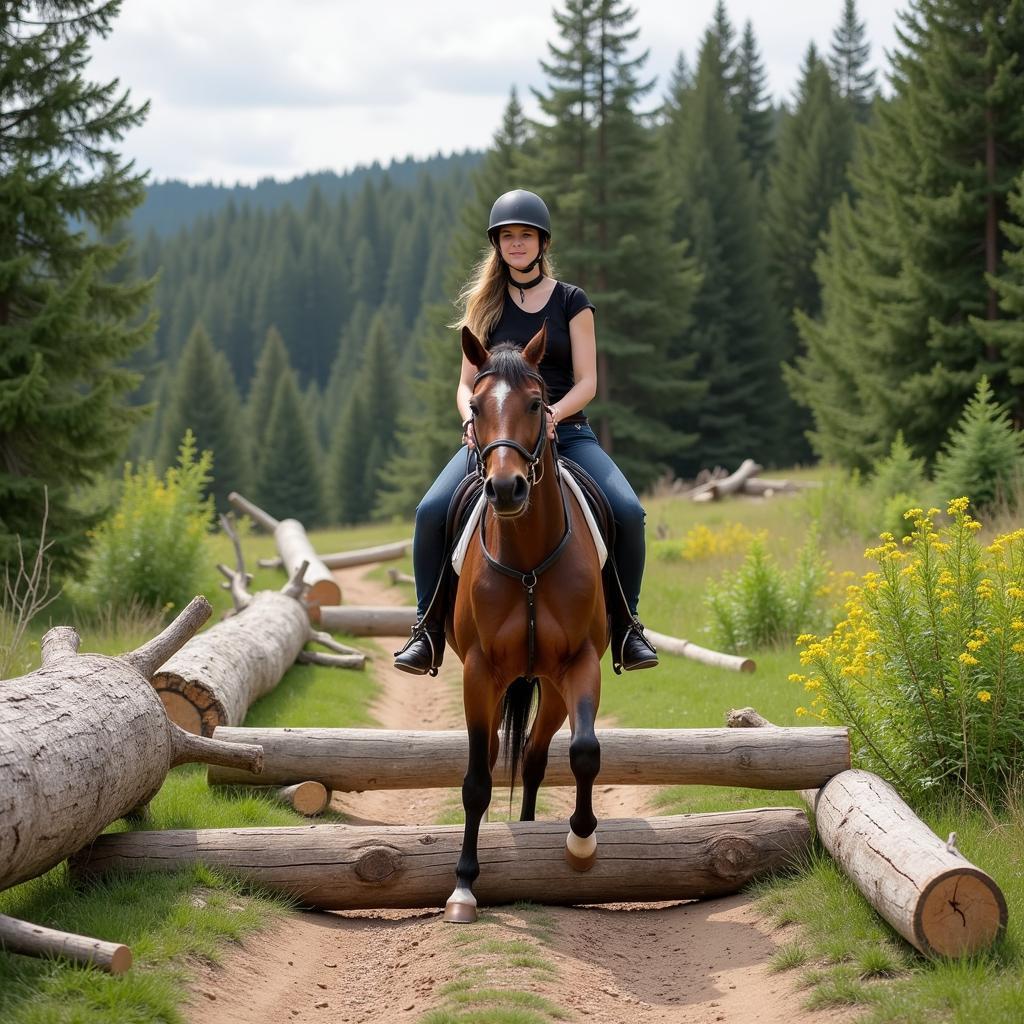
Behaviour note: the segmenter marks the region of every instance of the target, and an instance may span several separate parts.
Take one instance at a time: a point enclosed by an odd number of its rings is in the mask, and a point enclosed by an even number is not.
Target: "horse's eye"
[[[471,403],[469,408],[471,415],[475,417],[479,414],[479,410],[477,406]]]
[[[541,402],[538,398],[532,402],[530,406],[530,410],[532,413],[536,413],[540,411],[541,407]]]

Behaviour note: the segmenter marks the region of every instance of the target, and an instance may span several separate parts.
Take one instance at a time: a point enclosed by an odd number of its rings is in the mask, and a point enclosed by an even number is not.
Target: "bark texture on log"
[[[793,808],[764,808],[738,812],[684,815],[649,819],[615,819],[599,822],[597,861],[587,873],[574,872],[565,861],[566,823],[549,821],[484,824],[480,830],[481,875],[473,888],[480,904],[501,904],[523,899],[551,904],[568,904],[708,898],[734,892],[753,879],[790,865],[809,848],[809,828],[805,813]],[[462,845],[463,826],[400,826],[376,829],[337,825],[315,825],[303,827],[141,832],[103,836],[74,860],[74,874],[89,878],[112,870],[174,870],[195,861],[214,866],[252,884],[288,894],[304,905],[327,909],[442,907],[452,889],[454,868]]]
[[[275,541],[282,558],[285,570],[290,576],[304,561],[309,563],[304,578],[308,588],[303,597],[313,621],[318,621],[321,606],[340,606],[342,599],[341,588],[333,574],[316,553],[302,524],[295,519],[287,519],[280,522],[274,532]]]
[[[310,636],[310,623],[306,609],[298,600],[276,591],[258,591],[237,614],[216,624],[192,639],[156,672],[153,683],[172,721],[192,733],[211,736],[216,726],[241,724],[250,706],[261,696],[273,689],[296,660]]]
[[[922,953],[953,957],[971,955],[988,948],[1006,928],[1008,913],[1005,898],[992,878],[969,862],[928,828],[888,783],[868,771],[852,770],[839,774],[819,790],[814,806],[818,832],[825,847],[881,916]]]
[[[700,784],[784,790],[818,785],[850,766],[850,746],[846,728],[795,728],[761,732],[712,729],[604,729],[597,732],[601,747],[600,784],[659,785]],[[216,739],[261,745],[265,755],[260,777],[218,767],[208,772],[209,784],[282,785],[314,778],[335,791],[461,787],[467,766],[468,742],[466,730],[438,731],[394,731],[377,729],[253,728],[217,728]],[[558,731],[551,742],[545,785],[574,785],[568,756],[569,732]],[[496,787],[509,784],[503,758],[499,755],[494,777]]]
[[[971,955],[989,947],[1005,929],[1008,917],[1007,901],[995,881],[961,855],[953,842],[944,842],[914,813],[890,784],[870,772],[853,769],[839,773],[818,790],[804,790],[799,794],[815,811],[817,832],[825,847],[867,900],[894,929],[923,954],[955,957]],[[777,728],[750,707],[729,712],[727,720],[730,727],[761,729],[769,733]]]
[[[183,644],[211,612],[206,598],[196,598],[165,631],[136,651],[117,657],[76,653],[79,637],[69,627],[57,627],[42,638],[43,664],[38,670],[0,684],[0,890],[46,871],[91,840],[111,822],[147,802],[160,788],[171,766],[188,761],[218,761],[259,771],[260,749],[190,736],[170,723],[149,678],[155,666]]]
[[[416,621],[416,608],[409,606],[327,606],[319,609],[319,622],[323,627],[333,632],[339,632],[355,636],[406,636]]]
[[[38,957],[60,957],[82,965],[94,966],[113,974],[125,973],[132,966],[132,954],[129,947],[84,936],[43,927],[0,914],[0,948],[8,952]]]
[[[646,628],[645,633],[658,649],[715,667],[742,672],[755,672],[756,664],[753,659],[719,652],[704,648],[690,641],[674,637]]]

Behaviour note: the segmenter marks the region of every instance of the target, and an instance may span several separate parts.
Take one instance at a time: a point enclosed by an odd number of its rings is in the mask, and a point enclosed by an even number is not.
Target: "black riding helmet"
[[[527,190],[517,189],[505,193],[494,202],[490,215],[488,229],[488,236],[493,245],[496,241],[497,231],[500,227],[513,224],[528,225],[536,228],[549,238],[551,234],[550,214],[543,200],[536,194]]]

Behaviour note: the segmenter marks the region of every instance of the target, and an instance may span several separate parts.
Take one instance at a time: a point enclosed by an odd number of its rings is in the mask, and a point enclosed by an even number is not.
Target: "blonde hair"
[[[493,245],[483,251],[469,278],[463,286],[456,300],[456,307],[462,311],[461,317],[450,326],[459,329],[467,326],[484,345],[502,315],[506,290],[509,278],[498,250]],[[553,265],[546,250],[542,254],[538,269],[546,277],[554,277]]]

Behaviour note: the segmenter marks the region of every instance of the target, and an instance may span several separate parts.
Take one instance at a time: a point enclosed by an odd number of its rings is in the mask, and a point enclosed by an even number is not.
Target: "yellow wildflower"
[[[969,653],[964,652],[960,654],[958,659],[962,664],[970,666],[976,665],[980,662]]]
[[[980,690],[977,694],[977,699],[982,702],[986,703],[990,701],[992,696],[990,692],[986,690]]]
[[[805,716],[809,713],[806,707],[800,706],[795,709],[797,716]]]

